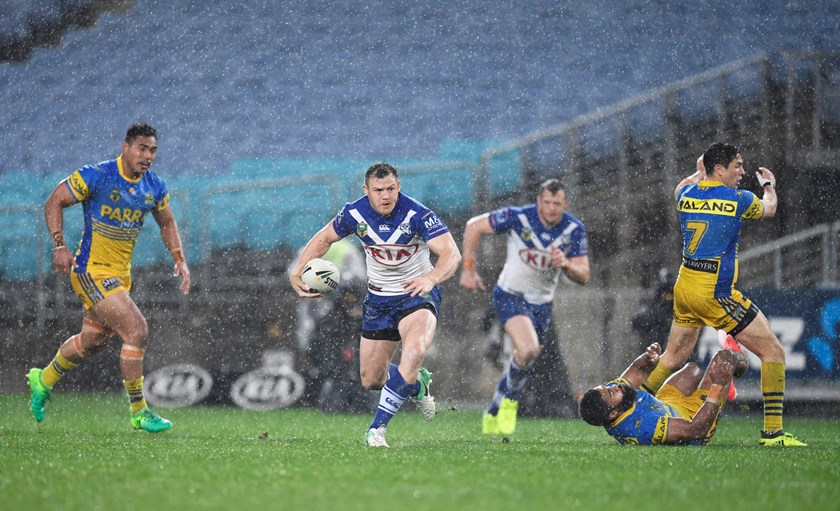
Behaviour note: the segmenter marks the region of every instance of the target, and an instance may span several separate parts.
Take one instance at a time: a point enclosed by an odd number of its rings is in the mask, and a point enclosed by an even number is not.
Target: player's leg
[[[489,415],[495,415],[499,434],[511,434],[515,431],[519,405],[525,385],[533,370],[533,363],[541,352],[538,333],[530,316],[517,315],[505,321],[504,329],[510,338],[512,346],[512,355],[505,372],[500,381],[488,412]]]
[[[120,366],[129,400],[131,415],[131,423],[134,428],[152,432],[158,432],[171,428],[172,422],[162,418],[148,408],[143,392],[143,376],[145,345],[148,335],[148,326],[144,317],[125,289],[109,296],[95,305],[91,310],[93,316],[108,326],[118,334],[123,342],[120,353]]]
[[[427,305],[404,317],[399,324],[399,328],[402,339],[402,346],[400,357],[399,371],[407,385],[408,394],[416,403],[426,420],[430,421],[434,419],[436,414],[436,405],[433,397],[430,392],[430,385],[432,381],[432,374],[423,365],[426,353],[433,343],[437,324],[437,318],[431,305]]]
[[[385,432],[387,425],[399,407],[394,407],[394,401],[392,397],[395,393],[393,389],[387,387],[387,381],[400,379],[397,366],[391,363],[392,357],[398,346],[398,339],[370,339],[363,336],[360,342],[359,360],[360,364],[360,376],[363,387],[368,390],[380,390],[380,399],[373,419],[365,435],[365,443],[370,446],[377,447],[388,447],[385,437]],[[367,335],[373,335],[369,331]]]
[[[755,318],[741,330],[734,335],[737,341],[761,359],[761,386],[764,402],[764,414],[763,429],[760,442],[763,445],[800,446],[804,444],[789,434],[784,432],[783,423],[784,398],[785,390],[785,354],[782,345],[771,329],[767,320],[763,313],[756,308]]]
[[[32,368],[27,375],[28,382],[30,389],[30,409],[37,422],[43,421],[45,413],[45,401],[50,399],[52,389],[66,373],[78,367],[83,361],[106,343],[113,332],[108,328],[93,318],[90,308],[100,301],[106,298],[107,294],[97,287],[97,282],[91,278],[87,291],[83,291],[79,275],[72,273],[71,278],[71,285],[82,300],[84,308],[82,328],[80,332],[67,339],[60,347],[52,361],[44,369]]]
[[[683,326],[674,321],[672,324],[666,348],[662,354],[659,363],[641,387],[649,393],[655,394],[661,386],[673,373],[677,368],[681,368],[686,362],[695,348],[699,335],[700,328],[696,326]]]
[[[699,386],[704,373],[696,363],[689,362],[680,369],[672,374],[663,384],[673,387],[686,396],[691,395]]]

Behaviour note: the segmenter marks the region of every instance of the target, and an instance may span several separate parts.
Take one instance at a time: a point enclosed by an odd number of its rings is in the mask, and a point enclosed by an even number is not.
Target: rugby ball
[[[327,294],[335,290],[338,286],[340,282],[340,275],[336,266],[331,262],[326,259],[315,258],[306,263],[301,274],[301,278],[304,283],[309,286],[312,291],[323,294]]]

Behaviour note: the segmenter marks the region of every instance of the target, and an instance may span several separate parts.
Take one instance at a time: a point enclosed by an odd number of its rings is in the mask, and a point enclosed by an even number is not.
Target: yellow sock
[[[45,386],[51,389],[65,374],[67,372],[78,367],[79,364],[71,362],[67,358],[63,356],[59,350],[50,364],[42,371],[42,380]]]
[[[136,380],[130,381],[124,380],[124,385],[128,393],[132,415],[133,414],[138,412],[147,406],[143,393],[143,383],[144,379],[142,376]]]
[[[763,362],[761,366],[761,385],[764,401],[764,431],[769,432],[779,431],[783,429],[783,416],[785,385],[785,367],[784,363],[776,362]]]
[[[660,388],[664,382],[673,372],[660,362],[655,368],[647,379],[642,385],[642,389],[651,394],[655,394]]]

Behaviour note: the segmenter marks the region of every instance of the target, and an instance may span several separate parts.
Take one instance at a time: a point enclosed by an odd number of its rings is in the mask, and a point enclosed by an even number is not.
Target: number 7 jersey
[[[675,200],[679,214],[683,239],[683,258],[678,284],[700,296],[719,298],[730,297],[737,279],[738,271],[737,254],[741,228],[745,220],[759,220],[764,214],[763,202],[750,191],[730,188],[719,182],[705,180],[697,184],[688,184],[676,191]]]

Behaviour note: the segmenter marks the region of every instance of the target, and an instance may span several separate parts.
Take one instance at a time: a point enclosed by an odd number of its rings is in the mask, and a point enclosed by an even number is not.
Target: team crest
[[[110,193],[109,197],[112,202],[116,202],[120,200],[121,195],[119,190],[118,190],[115,186]]]
[[[523,227],[519,234],[522,240],[526,241],[530,240],[533,236],[533,231],[528,227]]]
[[[356,233],[359,238],[363,237],[367,234],[368,230],[368,225],[364,222],[359,222],[356,229]]]
[[[154,198],[152,194],[153,193],[146,193],[144,201],[146,205],[150,205],[154,204]]]
[[[399,228],[406,236],[410,236],[412,233],[410,224],[407,222],[403,222],[405,223],[400,224]]]

